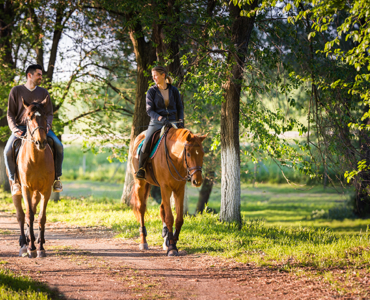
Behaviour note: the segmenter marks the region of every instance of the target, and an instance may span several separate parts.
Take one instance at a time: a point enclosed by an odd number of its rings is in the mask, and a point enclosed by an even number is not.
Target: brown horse
[[[46,256],[43,245],[45,242],[44,236],[46,217],[46,209],[48,201],[50,197],[55,176],[53,153],[47,142],[47,122],[44,110],[50,100],[46,97],[41,103],[36,103],[28,104],[23,101],[23,105],[25,109],[23,117],[26,122],[27,128],[26,136],[22,138],[22,145],[18,157],[18,169],[17,173],[22,189],[22,195],[13,196],[13,202],[16,208],[17,219],[20,226],[21,234],[19,241],[21,248],[19,254],[21,256],[27,252],[30,258]],[[41,201],[41,206],[38,220],[39,230],[39,235],[37,240],[38,246],[36,250],[35,241],[36,241],[33,228],[34,218],[37,206]],[[26,211],[26,215],[22,207],[22,197],[23,195]],[[24,224],[26,220],[28,229],[26,235],[24,231]]]
[[[175,256],[179,253],[176,246],[183,223],[183,205],[186,180],[190,180],[193,186],[198,187],[202,184],[202,169],[204,153],[202,143],[206,136],[196,136],[186,129],[177,129],[171,128],[166,135],[159,146],[156,154],[151,162],[153,173],[148,169],[149,163],[146,168],[146,180],[139,180],[135,178],[135,182],[133,188],[131,202],[135,214],[140,224],[140,238],[141,236],[140,250],[144,250],[148,249],[146,238],[147,233],[144,223],[144,217],[146,209],[146,201],[149,194],[150,185],[160,186],[161,190],[162,201],[160,207],[160,214],[163,224],[162,236],[165,240],[164,248],[167,252],[167,256]],[[144,131],[135,139],[132,156],[132,162],[135,173],[138,169],[138,161],[137,150],[138,146],[145,137]],[[173,232],[173,227],[174,219],[171,208],[170,199],[172,193],[174,194],[176,213],[175,232]]]

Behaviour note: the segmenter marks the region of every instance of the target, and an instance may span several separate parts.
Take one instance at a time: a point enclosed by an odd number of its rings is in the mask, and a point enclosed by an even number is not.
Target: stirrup
[[[139,169],[135,174],[137,179],[145,179],[146,172],[144,168],[143,167]]]

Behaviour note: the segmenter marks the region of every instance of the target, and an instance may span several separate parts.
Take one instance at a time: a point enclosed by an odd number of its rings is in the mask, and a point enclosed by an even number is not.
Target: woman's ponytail
[[[167,83],[172,85],[173,80],[172,79],[169,75],[166,74],[166,81]]]

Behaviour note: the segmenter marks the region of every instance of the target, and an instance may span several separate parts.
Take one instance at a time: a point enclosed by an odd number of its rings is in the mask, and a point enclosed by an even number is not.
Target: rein
[[[171,158],[167,147],[166,141],[168,130],[165,134],[164,141],[166,156],[166,160],[170,173],[175,180],[180,181],[190,181],[192,176],[198,171],[202,172],[202,167],[198,166],[193,167],[189,168],[187,160],[186,151],[186,146],[193,146],[190,144],[185,143],[184,146],[184,158],[187,169],[187,173],[186,177],[182,177],[178,170],[176,168]],[[176,172],[177,176],[181,179],[176,178],[172,172],[170,166],[169,161]],[[193,171],[192,173],[190,172]]]

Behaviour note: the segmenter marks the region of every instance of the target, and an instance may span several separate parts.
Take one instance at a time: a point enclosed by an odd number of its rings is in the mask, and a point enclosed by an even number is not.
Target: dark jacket
[[[151,117],[151,121],[157,121],[159,116],[164,117],[170,121],[175,121],[179,119],[184,120],[184,111],[179,92],[177,88],[169,84],[168,83],[169,95],[169,104],[167,108],[165,106],[164,99],[159,89],[156,85],[151,87],[148,91],[146,97],[146,108],[147,114]]]

